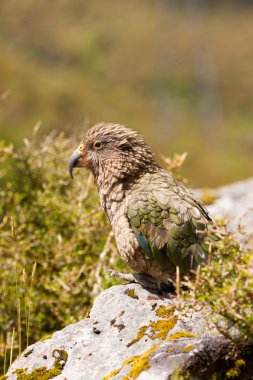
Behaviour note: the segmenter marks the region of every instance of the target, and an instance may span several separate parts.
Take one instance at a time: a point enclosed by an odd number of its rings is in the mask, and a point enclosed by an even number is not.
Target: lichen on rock
[[[22,368],[24,369],[19,368],[12,372],[12,373],[17,375],[17,380],[47,380],[52,379],[57,376],[61,374],[66,362],[67,362],[68,358],[68,356],[67,352],[63,350],[55,349],[52,354],[52,357],[55,359],[54,368],[49,369],[45,366],[42,366],[35,369],[31,372],[27,373],[28,368]],[[30,350],[30,355],[32,352],[32,350]],[[29,355],[23,355],[26,357]],[[8,379],[8,377],[5,378]]]
[[[140,373],[144,371],[150,367],[150,362],[149,360],[152,353],[156,350],[159,345],[160,344],[155,344],[152,348],[143,353],[144,354],[134,356],[129,359],[125,360],[120,368],[111,372],[108,376],[105,377],[101,380],[107,380],[111,379],[119,373],[120,373],[122,369],[129,365],[131,366],[131,370],[125,376],[120,379],[125,380],[132,380],[136,379],[139,375]]]
[[[96,298],[90,312],[90,316],[59,331],[54,333],[52,337],[29,347],[12,365],[3,380],[32,380],[36,379],[47,380],[56,377],[60,380],[64,379],[85,380],[117,380],[131,380],[148,378],[161,380],[178,379],[195,369],[201,367],[201,380],[212,377],[217,362],[227,363],[227,356],[223,353],[233,352],[233,344],[224,338],[215,327],[210,330],[209,323],[210,315],[203,307],[196,310],[194,304],[187,303],[187,310],[179,307],[178,299],[169,294],[152,293],[136,284],[128,284],[111,287]],[[231,376],[236,371],[241,375],[247,367],[247,360],[242,356],[233,357],[228,366],[222,367],[223,375]],[[126,294],[126,289],[134,289],[134,293],[139,298],[133,298]],[[101,332],[94,334],[94,328]],[[246,365],[242,365],[244,358]],[[184,371],[180,372],[183,367]]]
[[[128,296],[134,299],[139,299],[139,298],[136,294],[134,288],[130,288],[132,289],[127,289],[125,292]]]
[[[168,332],[176,325],[178,317],[176,316],[172,316],[172,317],[168,319],[164,319],[156,321],[152,321],[147,325],[142,326],[138,332],[136,338],[131,341],[128,345],[128,347],[129,347],[139,341],[145,335],[151,339],[153,340],[155,339],[159,339],[163,340],[166,339]]]

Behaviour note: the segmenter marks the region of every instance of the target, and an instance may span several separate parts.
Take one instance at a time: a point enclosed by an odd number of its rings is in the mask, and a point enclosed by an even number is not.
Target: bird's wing
[[[166,270],[166,267],[171,266],[171,262],[176,266],[178,266],[182,272],[186,272],[194,268],[206,258],[207,248],[205,241],[205,232],[208,222],[212,220],[200,202],[196,201],[190,191],[181,184],[170,177],[165,177],[161,178],[156,178],[147,185],[135,190],[129,200],[127,210],[127,214],[130,224],[134,231],[139,244],[142,248],[144,252],[158,262],[162,268]]]

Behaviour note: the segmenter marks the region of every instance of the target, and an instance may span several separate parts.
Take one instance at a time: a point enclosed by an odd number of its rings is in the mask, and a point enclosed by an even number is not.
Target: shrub
[[[245,342],[253,343],[253,314],[252,310],[253,300],[253,253],[251,241],[252,236],[243,232],[239,227],[237,231],[231,232],[225,223],[222,234],[221,239],[215,243],[214,252],[214,259],[207,265],[202,267],[197,280],[197,286],[194,293],[197,300],[209,305],[217,316],[223,316],[228,323],[225,325],[217,317],[217,326],[224,335],[240,343]],[[235,327],[237,331],[237,335],[235,332],[231,327]]]
[[[122,269],[123,265],[115,250],[109,225],[100,209],[97,194],[91,176],[84,170],[75,174],[75,182],[70,179],[67,168],[70,155],[75,145],[61,134],[52,133],[39,144],[34,136],[30,142],[26,138],[24,147],[17,152],[12,153],[12,148],[0,145],[1,154],[0,158],[8,169],[2,179],[0,211],[1,219],[0,254],[1,261],[0,290],[0,354],[4,355],[7,343],[20,351],[27,344],[39,339],[44,335],[84,317],[87,308],[91,305],[92,299],[100,290],[112,284],[115,280],[105,278],[103,269],[109,265]]]

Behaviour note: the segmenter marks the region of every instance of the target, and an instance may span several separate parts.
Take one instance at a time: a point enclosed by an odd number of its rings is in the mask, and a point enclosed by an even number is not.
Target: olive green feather
[[[151,183],[145,188],[136,190],[128,203],[127,214],[130,224],[134,231],[139,244],[147,255],[159,263],[163,270],[171,266],[171,263],[179,267],[182,272],[186,272],[197,267],[197,265],[206,259],[207,247],[204,241],[207,222],[210,218],[203,206],[192,197],[190,192],[168,177],[168,182],[163,181],[161,184],[155,183]]]

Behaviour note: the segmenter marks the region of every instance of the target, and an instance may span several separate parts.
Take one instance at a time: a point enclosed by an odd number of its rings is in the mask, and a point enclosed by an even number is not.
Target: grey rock
[[[211,190],[211,193],[217,198],[212,204],[207,206],[208,209],[212,216],[216,218],[223,219],[225,218],[230,220],[230,227],[233,229],[238,229],[238,225],[243,226],[246,232],[252,232],[253,226],[253,178],[247,180],[234,183],[230,185]],[[196,195],[201,198],[202,190],[196,191]]]
[[[59,357],[62,350],[67,352],[68,356],[66,363],[62,362],[62,373],[54,378],[58,380],[95,380],[102,379],[110,374],[114,370],[122,369],[112,378],[116,380],[126,376],[135,368],[138,358],[126,365],[125,361],[139,355],[140,361],[144,361],[143,368],[140,372],[138,379],[153,379],[165,380],[180,364],[184,362],[186,357],[194,353],[195,347],[190,348],[189,352],[183,352],[186,347],[193,346],[199,347],[200,343],[208,339],[216,339],[217,331],[208,322],[208,311],[195,311],[188,307],[180,311],[181,303],[175,296],[151,293],[135,283],[111,287],[96,298],[89,317],[77,323],[72,324],[60,331],[53,334],[51,338],[30,346],[13,364],[8,372],[8,379],[17,379],[17,375],[12,373],[18,369],[28,368],[27,373],[31,372],[35,369],[43,366],[54,369],[55,359]],[[165,318],[160,315],[165,309],[170,316]],[[140,335],[142,326],[146,326],[145,331]],[[26,355],[30,350],[34,350],[30,354]],[[131,294],[130,290],[134,291],[134,295]],[[54,350],[58,350],[53,354]]]

